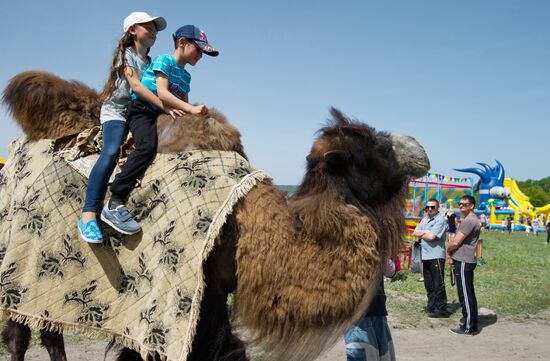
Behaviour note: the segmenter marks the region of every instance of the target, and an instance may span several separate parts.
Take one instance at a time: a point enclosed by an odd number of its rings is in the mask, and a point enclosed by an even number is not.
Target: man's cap
[[[212,56],[218,56],[219,51],[209,44],[205,32],[197,27],[193,25],[186,25],[179,28],[173,35],[173,39],[185,38],[193,41],[202,49],[205,54]]]
[[[133,12],[124,19],[123,26],[124,32],[128,31],[130,27],[137,24],[141,24],[153,21],[155,22],[157,27],[157,31],[161,31],[165,29],[167,25],[166,21],[163,17],[159,16],[154,17],[144,12]]]

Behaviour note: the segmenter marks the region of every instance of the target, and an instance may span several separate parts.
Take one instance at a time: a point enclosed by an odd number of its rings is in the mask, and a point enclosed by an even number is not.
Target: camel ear
[[[340,173],[347,169],[350,160],[350,156],[348,152],[341,150],[334,150],[332,151],[326,152],[323,156],[328,169],[332,173]]]

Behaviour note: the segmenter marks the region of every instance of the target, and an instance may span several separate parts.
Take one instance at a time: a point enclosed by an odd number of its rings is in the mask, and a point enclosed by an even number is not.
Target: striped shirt
[[[190,93],[190,85],[191,77],[190,73],[178,65],[175,59],[172,55],[166,54],[157,57],[153,60],[143,75],[141,82],[155,94],[158,96],[157,89],[157,84],[156,73],[159,72],[167,76],[169,84],[169,91],[175,96],[180,99],[182,99],[184,95]],[[138,96],[132,93],[132,100],[138,98]]]

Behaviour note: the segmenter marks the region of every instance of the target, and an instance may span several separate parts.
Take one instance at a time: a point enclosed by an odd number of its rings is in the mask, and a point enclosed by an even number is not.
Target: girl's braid
[[[101,102],[105,101],[111,96],[114,91],[116,87],[116,80],[120,77],[124,77],[124,69],[126,66],[125,50],[129,47],[134,45],[134,39],[132,34],[128,31],[123,34],[123,35],[119,41],[114,54],[110,70],[108,79],[100,96]]]

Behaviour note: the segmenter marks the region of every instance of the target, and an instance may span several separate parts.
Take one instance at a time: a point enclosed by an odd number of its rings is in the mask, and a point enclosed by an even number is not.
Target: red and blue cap
[[[185,38],[194,41],[202,50],[206,54],[214,57],[219,55],[219,51],[209,44],[206,35],[203,30],[193,25],[186,25],[179,28],[173,35],[174,40],[181,38]]]

